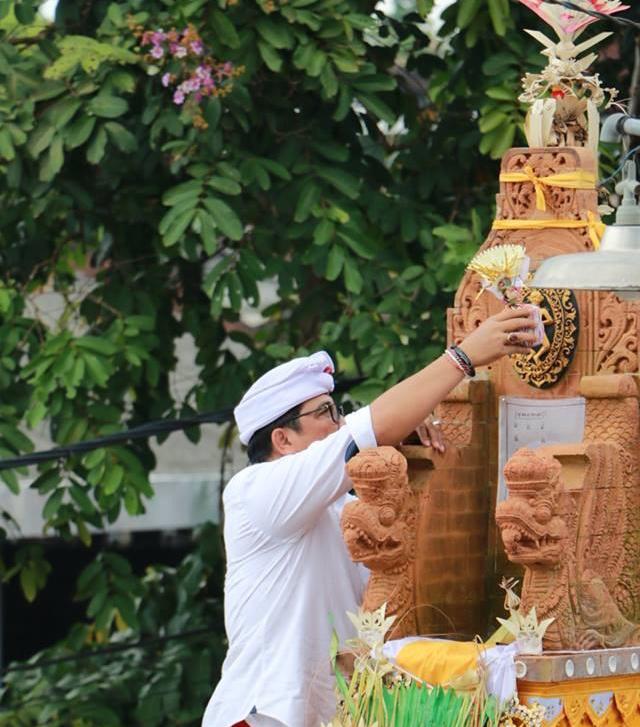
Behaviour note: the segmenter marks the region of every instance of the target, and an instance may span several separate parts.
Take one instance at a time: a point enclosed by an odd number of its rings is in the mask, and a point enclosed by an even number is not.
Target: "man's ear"
[[[272,451],[275,456],[283,456],[293,452],[293,445],[289,438],[289,429],[284,427],[280,427],[273,430],[271,434]]]

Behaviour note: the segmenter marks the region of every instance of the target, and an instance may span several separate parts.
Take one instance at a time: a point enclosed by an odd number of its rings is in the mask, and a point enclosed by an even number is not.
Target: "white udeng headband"
[[[330,356],[323,350],[310,356],[297,358],[272,369],[259,378],[249,389],[235,409],[234,414],[238,428],[240,441],[246,445],[256,431],[272,422],[292,408],[316,396],[333,391],[334,387],[333,375],[335,368]]]

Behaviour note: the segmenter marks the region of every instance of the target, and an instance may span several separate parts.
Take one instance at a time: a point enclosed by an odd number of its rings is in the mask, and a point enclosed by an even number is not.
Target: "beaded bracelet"
[[[447,356],[460,371],[462,371],[464,375],[471,378],[475,376],[476,372],[474,367],[471,361],[465,352],[457,346],[451,346],[444,351]]]

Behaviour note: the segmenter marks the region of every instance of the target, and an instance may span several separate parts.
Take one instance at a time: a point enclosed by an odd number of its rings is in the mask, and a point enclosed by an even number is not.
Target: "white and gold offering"
[[[539,345],[544,339],[544,328],[539,307],[528,303],[524,303],[525,285],[529,272],[530,260],[523,245],[508,244],[495,246],[478,253],[467,266],[468,270],[478,273],[482,280],[482,286],[481,293],[486,290],[510,307],[520,307],[529,310],[537,323],[535,330],[536,338],[534,345]]]

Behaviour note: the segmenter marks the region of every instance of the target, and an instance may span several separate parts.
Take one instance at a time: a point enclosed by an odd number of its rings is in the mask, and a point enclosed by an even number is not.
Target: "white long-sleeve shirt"
[[[334,681],[329,662],[330,635],[334,626],[341,641],[355,634],[346,612],[358,609],[369,571],[352,561],[342,538],[339,520],[351,483],[345,472],[345,454],[353,442],[360,450],[377,446],[368,406],[346,417],[346,425],[300,452],[273,461],[249,466],[231,479],[224,492],[225,527],[224,532],[227,557],[225,588],[225,622],[229,645],[220,680],[205,711],[201,727],[229,727],[255,713],[255,724],[268,724],[267,717],[289,727],[319,727],[320,721],[329,721],[335,712]]]

